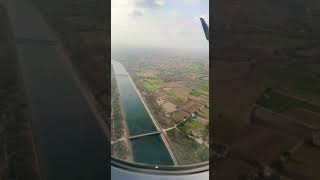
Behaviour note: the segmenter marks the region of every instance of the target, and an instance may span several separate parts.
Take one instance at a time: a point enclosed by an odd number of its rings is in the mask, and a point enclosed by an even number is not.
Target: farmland
[[[125,66],[144,99],[151,112],[163,130],[164,134],[167,138],[179,165],[193,164],[208,161],[209,157],[209,86],[208,82],[209,70],[207,56],[199,55],[190,56],[185,54],[181,55],[166,53],[158,55],[157,50],[153,50],[152,53],[140,53],[134,54],[138,57],[132,56],[130,58],[117,58]],[[131,60],[133,57],[135,60]]]
[[[229,172],[230,167],[237,167],[233,171],[239,174],[233,174],[233,179],[250,179],[249,177],[267,178],[264,169],[269,168],[278,173],[275,177],[283,176],[293,179],[319,179],[317,170],[311,167],[317,164],[312,164],[310,159],[315,158],[320,153],[319,149],[308,147],[312,139],[314,131],[318,131],[320,118],[319,113],[320,92],[319,87],[320,83],[319,72],[320,67],[319,58],[319,37],[318,33],[320,27],[318,23],[320,18],[319,9],[320,5],[318,1],[312,0],[301,1],[245,0],[236,1],[232,0],[225,1],[214,1],[215,13],[215,31],[214,36],[215,42],[214,53],[212,53],[212,65],[215,70],[210,82],[213,86],[214,112],[212,117],[214,124],[209,130],[215,132],[214,141],[216,147],[226,147],[224,148],[210,148],[211,152],[216,160],[217,178]],[[283,157],[286,152],[290,154],[291,161]],[[294,163],[295,160],[302,163]],[[267,150],[270,146],[271,150]]]
[[[288,167],[289,171],[301,174],[306,174],[307,176],[307,178],[314,179],[319,179],[320,177],[319,173],[318,172],[319,162],[320,160],[318,154],[319,156],[319,148],[313,147],[307,144],[306,144],[296,153],[295,157],[288,162]]]

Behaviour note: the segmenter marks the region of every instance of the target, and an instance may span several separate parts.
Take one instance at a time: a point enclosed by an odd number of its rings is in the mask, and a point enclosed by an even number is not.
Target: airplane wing
[[[209,28],[207,24],[203,18],[200,18],[201,23],[205,34],[207,40],[209,41]]]

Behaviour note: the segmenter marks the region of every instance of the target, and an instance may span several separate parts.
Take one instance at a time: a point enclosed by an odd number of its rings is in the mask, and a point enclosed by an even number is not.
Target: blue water
[[[62,57],[57,51],[55,46],[48,46],[28,44],[17,45],[17,51],[26,91],[32,119],[32,126],[35,134],[40,155],[42,171],[44,172],[48,180],[76,180],[99,179],[104,179],[108,178],[108,170],[106,164],[110,150],[106,138],[98,124],[98,121],[71,75],[62,61]]]
[[[131,140],[131,144],[133,149],[134,161],[141,163],[147,164],[158,165],[170,165],[174,164],[161,138],[159,134],[148,136],[137,138]]]
[[[113,67],[116,74],[116,78],[120,95],[120,102],[125,115],[125,117],[128,127],[130,136],[153,132],[157,130],[153,122],[135,89],[132,84],[128,76],[123,72],[126,72],[123,66],[119,63],[115,65],[113,61]],[[134,161],[140,163],[156,165],[174,165],[170,155],[159,134],[154,135],[145,136],[133,139],[130,140],[132,147]]]
[[[124,111],[128,126],[130,135],[136,135],[156,131],[156,129],[150,117],[143,104],[134,88],[129,80],[128,76],[116,76],[116,77],[118,84],[120,95],[120,99],[123,110]]]

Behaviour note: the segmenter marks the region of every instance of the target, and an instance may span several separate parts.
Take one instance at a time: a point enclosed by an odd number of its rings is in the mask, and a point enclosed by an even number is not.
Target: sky
[[[199,18],[204,17],[209,24],[209,0],[112,0],[111,3],[112,7],[111,14],[112,45],[117,45],[142,46],[153,47],[158,47],[180,49],[208,50],[209,44],[205,38]]]

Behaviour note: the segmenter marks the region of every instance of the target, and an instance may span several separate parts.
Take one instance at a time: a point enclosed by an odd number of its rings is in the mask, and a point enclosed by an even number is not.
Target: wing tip
[[[203,19],[205,18],[200,17],[200,19],[205,35],[207,40],[209,40],[209,28],[205,20]]]

